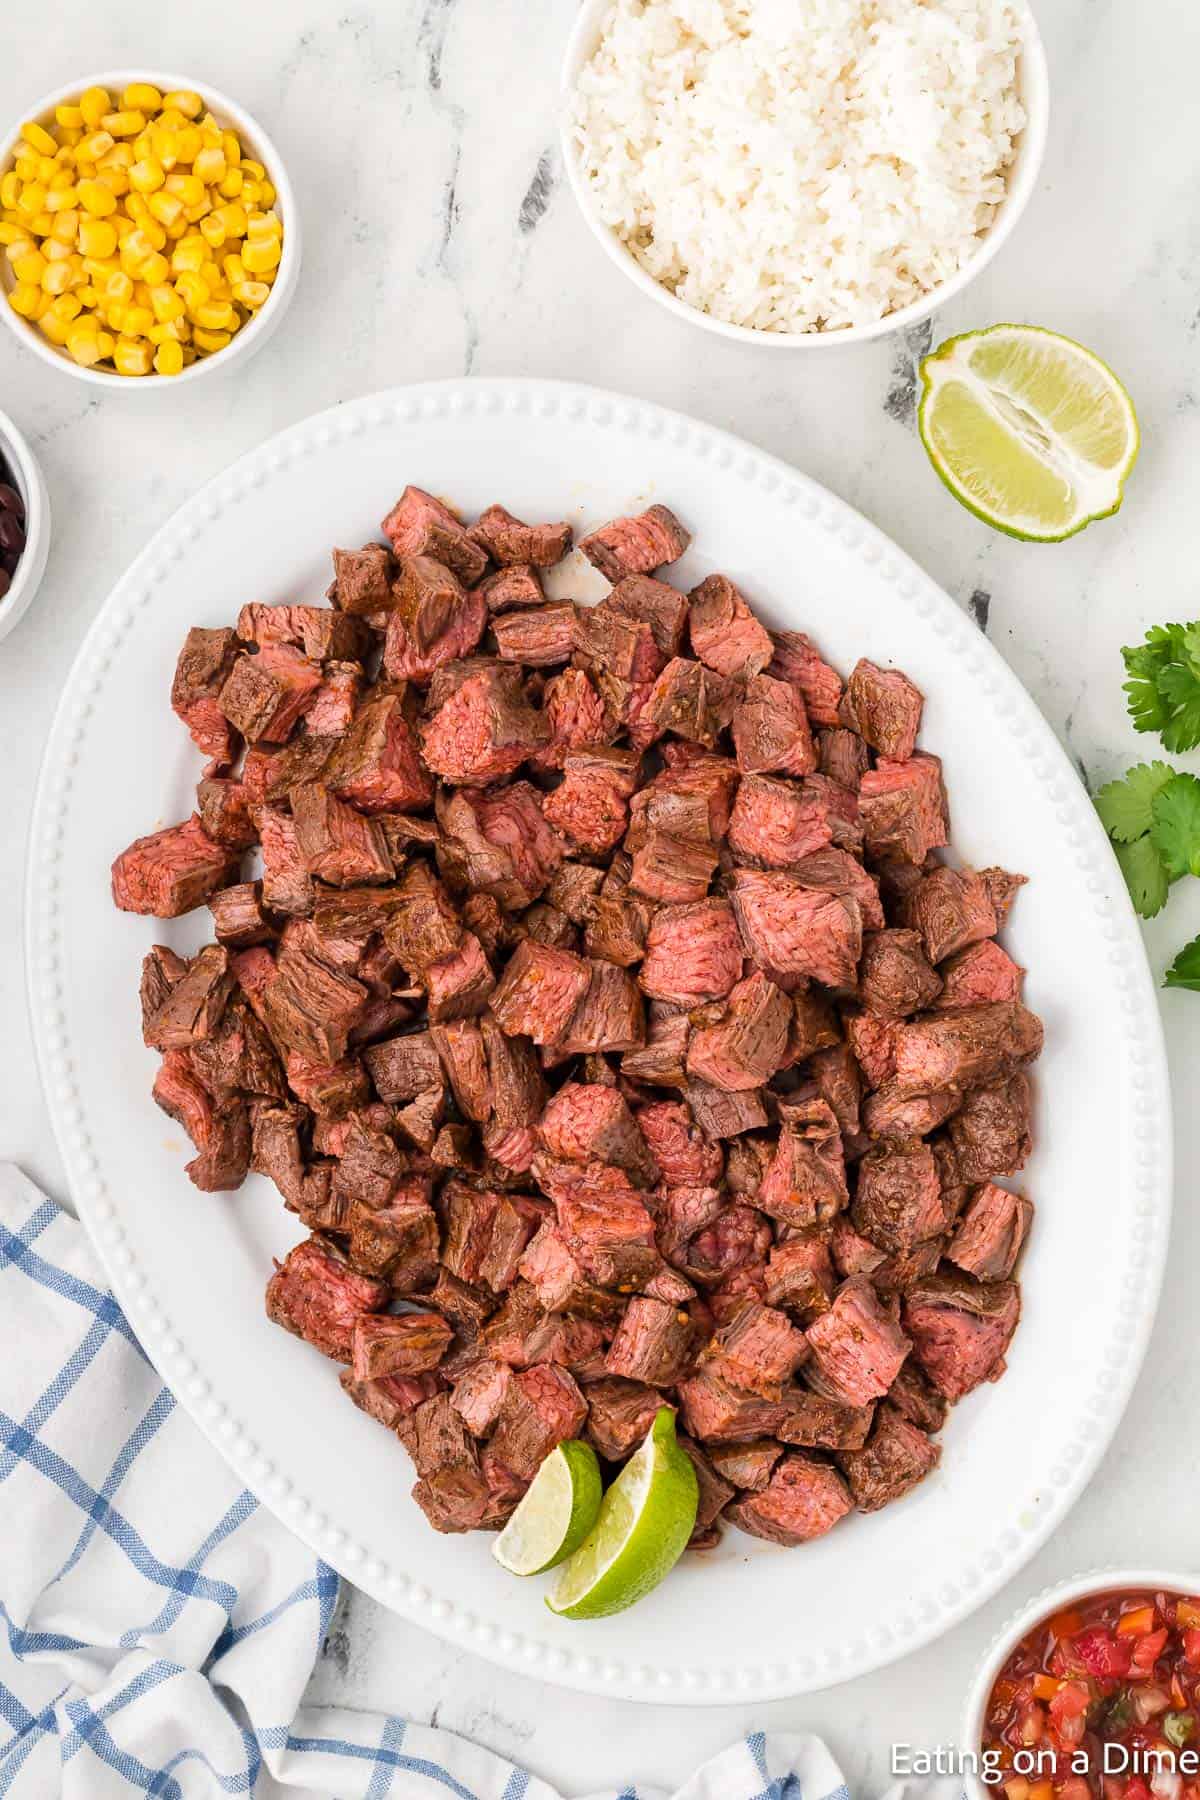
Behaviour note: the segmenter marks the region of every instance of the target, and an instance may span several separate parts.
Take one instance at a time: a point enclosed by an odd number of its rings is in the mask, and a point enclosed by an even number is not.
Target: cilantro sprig
[[[1109,784],[1094,797],[1097,810],[1108,832],[1137,912],[1146,919],[1155,916],[1165,905],[1170,885],[1189,873],[1200,876],[1200,779],[1163,762],[1135,766],[1120,780]]]
[[[1166,750],[1176,754],[1200,746],[1200,620],[1187,624],[1170,624],[1150,627],[1142,644],[1123,648],[1122,653],[1128,678],[1124,685],[1130,717],[1138,732],[1159,732]]]

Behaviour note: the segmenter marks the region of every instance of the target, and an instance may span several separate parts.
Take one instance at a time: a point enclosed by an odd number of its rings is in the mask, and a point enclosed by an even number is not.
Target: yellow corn
[[[116,138],[129,138],[138,135],[145,129],[146,121],[144,114],[136,110],[119,110],[104,115],[101,121],[102,127]]]
[[[151,287],[162,284],[168,279],[171,272],[168,260],[162,253],[156,251],[146,258],[141,267],[141,281]]]
[[[248,273],[256,275],[270,271],[277,267],[281,258],[281,249],[276,239],[259,243],[247,242],[242,254],[243,262]]]
[[[75,207],[58,212],[55,216],[51,234],[52,240],[73,245],[77,242],[80,219],[80,213]]]
[[[78,233],[78,247],[85,257],[107,259],[115,255],[118,243],[116,228],[107,220],[86,215],[80,218]]]
[[[82,307],[82,303],[77,290],[57,297],[49,310],[57,317],[67,322],[75,320],[80,314]]]
[[[27,283],[18,283],[9,294],[9,303],[12,309],[27,320],[36,320],[44,309],[47,298],[40,287]]]
[[[50,306],[41,316],[37,323],[46,339],[60,348],[65,347],[69,328],[69,322],[58,317]]]
[[[198,274],[208,259],[208,247],[200,237],[185,237],[177,243],[171,257],[172,268],[177,275],[186,271]]]
[[[82,281],[82,269],[73,267],[71,262],[56,262],[48,265],[42,277],[41,284],[44,291],[53,296],[61,295]]]
[[[44,209],[46,190],[42,185],[35,182],[28,182],[21,187],[17,202],[17,209],[27,217],[32,217],[41,213]]]
[[[51,190],[47,193],[46,210],[53,215],[74,209],[78,202],[78,192],[71,184],[65,187]]]
[[[150,194],[163,186],[166,178],[166,173],[161,164],[151,156],[147,156],[135,162],[130,170],[130,185],[140,194]]]
[[[192,316],[194,324],[206,331],[232,331],[237,325],[237,316],[232,304],[211,300],[193,309]]]
[[[79,105],[64,104],[57,107],[55,114],[58,125],[68,131],[81,129],[84,123],[83,111]]]
[[[158,88],[148,83],[133,83],[126,87],[122,95],[122,104],[125,109],[151,113],[159,111],[163,103],[163,96]]]
[[[152,365],[152,350],[148,343],[124,336],[119,336],[114,349],[113,360],[118,373],[128,376],[140,376],[149,373]]]
[[[134,289],[131,277],[124,270],[118,270],[111,273],[97,284],[103,298],[107,304],[125,304],[132,298]]]
[[[171,109],[190,119],[196,119],[203,110],[203,102],[200,95],[190,90],[173,90],[164,96],[163,103],[164,109]]]
[[[166,324],[184,315],[186,310],[185,302],[175,289],[164,282],[151,289],[151,305],[157,320],[162,324]]]
[[[210,297],[208,286],[198,272],[187,270],[177,274],[174,285],[177,293],[182,299],[188,310],[193,311],[207,302]]]
[[[107,131],[96,131],[81,140],[79,147],[79,157],[86,162],[97,163],[113,149],[115,141]]]
[[[218,184],[227,172],[227,165],[223,150],[220,146],[220,137],[218,133],[218,147],[207,147],[201,150],[194,160],[193,167],[193,176],[206,186]]]
[[[79,202],[83,209],[94,218],[103,219],[117,211],[117,198],[109,187],[97,180],[84,180],[79,183]]]
[[[278,215],[273,212],[259,212],[248,215],[246,235],[254,242],[260,242],[282,238],[282,225]]]
[[[23,244],[29,244],[30,248],[35,247],[24,228],[20,224],[13,222],[0,222],[0,245],[6,246],[10,249]]]
[[[251,311],[259,310],[270,296],[270,287],[262,281],[243,280],[232,282],[232,294],[239,304]]]
[[[112,100],[107,91],[97,86],[85,91],[80,97],[79,106],[85,125],[93,128],[98,125],[103,116],[112,110]]]
[[[231,333],[227,331],[208,331],[197,327],[193,335],[193,341],[197,349],[206,354],[212,354],[227,347],[231,339]]]
[[[60,240],[52,235],[42,240],[42,253],[47,262],[55,262],[67,260],[76,254],[76,246],[69,242]]]
[[[171,376],[181,374],[184,364],[183,348],[177,341],[169,340],[157,346],[153,360],[154,369],[158,374]]]
[[[22,183],[15,170],[9,170],[0,180],[0,204],[7,210],[13,210],[17,208]]]
[[[11,262],[18,282],[33,284],[39,284],[48,265],[46,259],[39,250],[31,250]]]
[[[241,194],[244,184],[244,177],[240,168],[231,167],[219,185],[219,191],[223,197],[235,199]]]

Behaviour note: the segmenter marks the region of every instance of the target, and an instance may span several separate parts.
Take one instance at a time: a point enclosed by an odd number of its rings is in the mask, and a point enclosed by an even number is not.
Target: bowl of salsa
[[[1118,1571],[1084,1576],[1039,1596],[1002,1634],[974,1683],[964,1725],[963,1746],[974,1755],[968,1759],[968,1792],[1001,1800],[1200,1800],[1200,1577]]]

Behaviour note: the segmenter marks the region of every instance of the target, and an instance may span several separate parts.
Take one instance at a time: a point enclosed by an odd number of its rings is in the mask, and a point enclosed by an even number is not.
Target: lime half
[[[993,527],[1024,540],[1059,541],[1119,509],[1125,481],[1139,453],[1139,429],[1130,396],[1111,370],[1086,348],[1063,336],[1031,326],[1006,324],[952,338],[923,361],[919,429],[927,452],[942,481],[963,504]]]
[[[674,1566],[695,1528],[699,1488],[693,1465],[676,1440],[674,1414],[666,1407],[658,1411],[650,1433],[605,1493],[598,1518],[589,1536],[561,1570],[546,1603],[554,1613],[575,1619],[598,1618],[624,1610],[657,1586]]]
[[[596,1522],[601,1503],[602,1485],[597,1457],[589,1444],[579,1440],[563,1441],[544,1459],[528,1490],[493,1547],[494,1558],[508,1571],[524,1576],[540,1573],[559,1564],[579,1547]]]

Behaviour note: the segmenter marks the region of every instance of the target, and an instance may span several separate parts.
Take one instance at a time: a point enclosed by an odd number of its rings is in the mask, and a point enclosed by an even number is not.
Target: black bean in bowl
[[[8,594],[26,544],[25,529],[25,505],[2,455],[0,455],[0,601]]]

